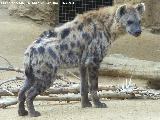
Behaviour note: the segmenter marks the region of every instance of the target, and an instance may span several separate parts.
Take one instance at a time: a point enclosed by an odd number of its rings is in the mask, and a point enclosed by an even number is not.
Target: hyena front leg
[[[81,65],[80,67],[80,71],[81,85],[80,91],[81,93],[81,104],[82,108],[87,107],[92,107],[92,105],[89,101],[88,96],[88,88],[89,90],[88,86],[87,69],[85,66]]]
[[[98,67],[96,66],[91,65],[88,67],[89,81],[89,85],[91,97],[94,105],[94,107],[99,108],[106,108],[107,107],[105,103],[101,103],[97,94],[98,88]]]

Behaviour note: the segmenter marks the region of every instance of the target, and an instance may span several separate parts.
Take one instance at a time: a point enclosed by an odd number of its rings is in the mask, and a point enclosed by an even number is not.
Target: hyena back
[[[25,53],[24,65],[26,78],[25,82],[23,86],[19,92],[18,101],[19,99],[19,107],[18,114],[21,116],[27,115],[29,110],[29,115],[33,117],[39,116],[41,114],[34,109],[33,101],[36,96],[43,92],[50,87],[55,80],[56,75],[59,67],[79,67],[81,80],[81,103],[82,107],[91,107],[92,105],[89,101],[88,96],[88,92],[90,92],[93,103],[95,107],[100,108],[105,108],[106,104],[100,102],[98,95],[97,97],[98,83],[98,70],[101,62],[106,54],[108,49],[110,45],[118,36],[128,33],[132,35],[138,37],[141,33],[140,17],[144,10],[144,4],[141,3],[136,6],[123,5],[117,8],[110,13],[107,7],[102,8],[98,10],[88,12],[77,16],[74,20],[54,29],[54,30],[45,32],[35,41],[28,47]],[[25,110],[24,102],[26,101],[28,111]]]

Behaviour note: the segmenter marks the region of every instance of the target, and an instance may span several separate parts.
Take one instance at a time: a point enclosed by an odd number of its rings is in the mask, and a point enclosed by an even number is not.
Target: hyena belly
[[[66,68],[71,67],[69,68],[73,67],[77,67],[79,63],[79,57],[78,53],[73,53],[75,52],[71,50],[69,51],[68,51],[65,53],[60,54],[60,59],[61,57],[60,62],[61,63],[60,66],[61,68],[65,68],[68,67]]]
[[[69,36],[64,39],[60,39],[57,47],[58,49],[59,54],[60,58],[60,67],[63,68],[74,67],[78,67],[80,60],[82,50],[81,49],[81,45],[82,47],[80,40],[81,37],[79,35],[79,39],[78,37],[75,37],[74,33],[72,37],[72,33],[71,35],[67,35]]]

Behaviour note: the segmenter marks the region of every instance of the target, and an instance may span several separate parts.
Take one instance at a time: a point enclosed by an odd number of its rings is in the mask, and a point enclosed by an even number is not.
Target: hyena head
[[[137,6],[131,6],[123,5],[118,8],[116,12],[116,22],[120,24],[123,29],[123,30],[132,35],[136,37],[140,35],[142,31],[141,28],[141,16],[145,10],[145,6],[144,3],[140,3],[140,4],[135,5]]]

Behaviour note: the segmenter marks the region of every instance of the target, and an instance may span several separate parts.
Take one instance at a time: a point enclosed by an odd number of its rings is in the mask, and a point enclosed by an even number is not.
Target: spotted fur
[[[144,6],[141,4],[136,7],[124,5],[117,8],[111,12],[107,6],[98,10],[90,11],[86,13],[77,16],[74,20],[52,30],[46,31],[35,41],[28,47],[25,53],[24,66],[26,79],[24,85],[19,93],[19,108],[18,112],[20,116],[27,115],[28,113],[24,107],[24,103],[26,100],[29,115],[35,117],[40,115],[40,113],[34,110],[33,101],[36,96],[44,91],[50,87],[55,80],[58,68],[63,67],[79,67],[81,80],[81,101],[82,107],[90,107],[92,106],[88,99],[88,92],[90,91],[93,103],[95,107],[106,107],[106,104],[100,102],[97,95],[98,85],[98,70],[101,62],[105,56],[110,45],[118,36],[122,35],[127,32],[137,37],[140,33],[140,24],[137,22],[140,21],[140,11]],[[128,22],[129,21],[133,22],[133,25],[129,25]]]

